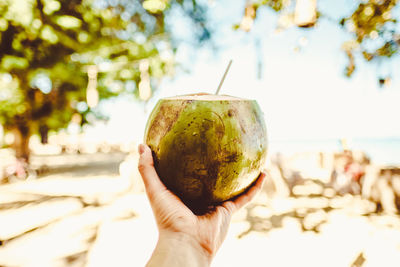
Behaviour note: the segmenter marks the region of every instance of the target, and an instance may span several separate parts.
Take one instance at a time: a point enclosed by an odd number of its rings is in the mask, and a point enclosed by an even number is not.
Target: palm
[[[200,245],[212,254],[214,254],[221,244],[226,236],[230,220],[233,213],[251,200],[261,188],[265,174],[262,173],[256,183],[252,186],[244,193],[233,200],[227,201],[217,206],[211,211],[203,215],[196,215],[174,194],[166,188],[159,178],[154,168],[152,156],[150,149],[147,146],[143,148],[139,164],[139,170],[141,174],[146,188],[146,192],[150,201],[160,233],[164,231],[181,233],[191,237],[198,241]]]
[[[159,229],[184,233],[197,239],[207,250],[212,251],[219,247],[226,235],[232,212],[228,210],[225,206],[218,206],[210,212],[200,216],[193,213],[179,198],[166,188],[164,188],[152,201],[152,206]]]

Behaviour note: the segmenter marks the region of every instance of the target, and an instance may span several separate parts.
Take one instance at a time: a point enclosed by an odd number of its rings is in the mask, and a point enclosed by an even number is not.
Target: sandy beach
[[[157,239],[157,233],[152,214],[136,169],[137,156],[118,153],[108,154],[99,153],[94,154],[43,156],[33,157],[32,162],[39,165],[45,162],[52,167],[33,180],[0,185],[0,266],[144,266],[151,254]],[[234,216],[227,238],[211,266],[320,266],[349,267],[398,266],[400,262],[400,218],[397,211],[377,211],[377,203],[358,194],[338,193],[320,181],[311,179],[296,182],[289,191],[279,178],[279,171],[273,163],[269,163],[269,178],[257,198]],[[314,175],[319,171],[314,168]]]

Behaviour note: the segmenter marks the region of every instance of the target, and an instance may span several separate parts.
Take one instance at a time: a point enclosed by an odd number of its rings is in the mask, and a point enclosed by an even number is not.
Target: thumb
[[[152,195],[158,192],[167,189],[161,181],[155,169],[151,149],[146,145],[140,143],[138,149],[140,156],[139,160],[138,169],[142,177],[144,184],[149,195]]]

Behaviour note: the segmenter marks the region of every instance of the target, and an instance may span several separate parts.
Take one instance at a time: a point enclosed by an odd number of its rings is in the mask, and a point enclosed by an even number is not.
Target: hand
[[[159,178],[154,167],[152,155],[150,148],[145,145],[139,145],[140,158],[138,167],[144,182],[147,194],[155,217],[159,232],[159,239],[158,244],[148,264],[154,263],[154,266],[162,266],[163,263],[168,266],[164,257],[172,256],[168,253],[179,253],[180,248],[187,250],[182,253],[196,254],[187,257],[193,262],[193,257],[204,263],[195,266],[205,266],[209,265],[226,236],[232,214],[239,209],[252,200],[255,195],[261,189],[265,176],[262,172],[256,182],[245,192],[232,200],[226,201],[205,215],[198,216],[193,213],[176,195],[166,188]],[[170,259],[175,262],[175,266],[189,266],[184,262],[184,257],[181,256]],[[171,250],[172,244],[179,246]],[[181,265],[175,261],[182,259]]]

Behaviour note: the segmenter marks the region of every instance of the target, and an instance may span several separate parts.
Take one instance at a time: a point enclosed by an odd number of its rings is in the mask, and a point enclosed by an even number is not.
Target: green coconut
[[[256,101],[229,96],[201,94],[171,97],[159,100],[149,117],[145,132],[145,142],[152,150],[156,170],[164,184],[179,197],[190,207],[206,207],[232,198],[242,193],[257,179],[265,162],[267,151],[267,134],[263,115]]]

